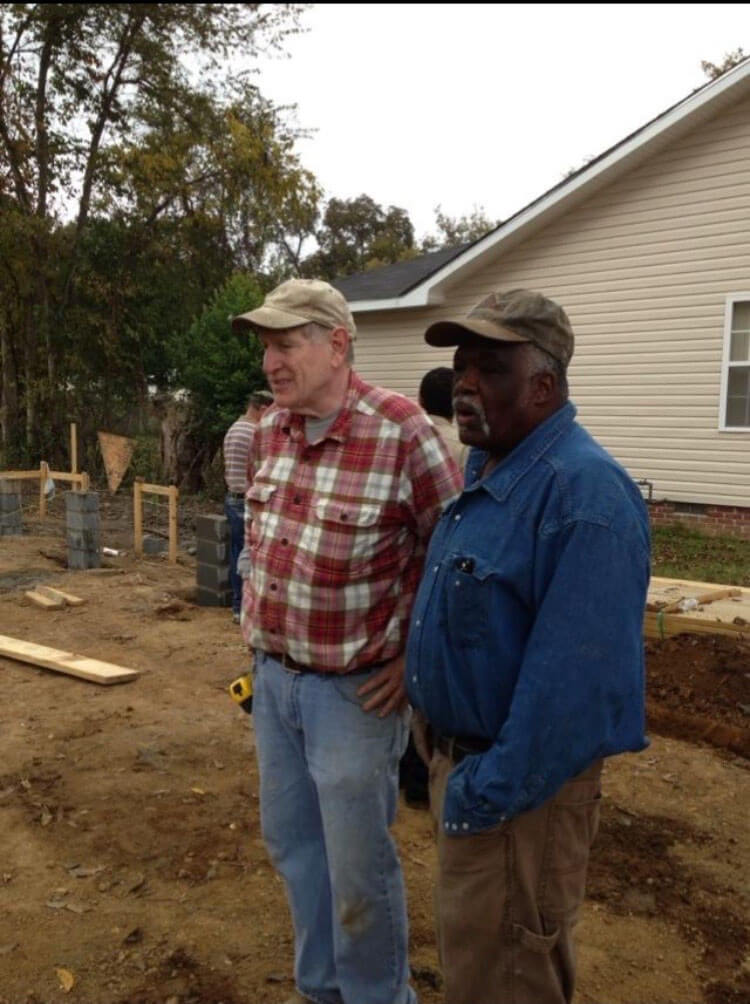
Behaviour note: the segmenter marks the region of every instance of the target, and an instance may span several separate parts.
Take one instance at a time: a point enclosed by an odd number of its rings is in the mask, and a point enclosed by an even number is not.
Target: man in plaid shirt
[[[398,763],[409,737],[403,654],[410,612],[429,537],[443,507],[460,491],[461,475],[435,430],[419,407],[404,397],[367,384],[352,370],[355,324],[344,297],[325,282],[293,278],[269,293],[262,307],[234,319],[234,329],[256,331],[264,348],[263,368],[276,403],[258,426],[250,462],[246,541],[251,553],[250,574],[243,597],[243,635],[254,652],[254,719],[260,775],[261,825],[269,854],[286,883],[295,931],[295,993],[286,1004],[414,1004],[416,997],[408,982],[406,909],[401,869],[389,828],[396,816]]]

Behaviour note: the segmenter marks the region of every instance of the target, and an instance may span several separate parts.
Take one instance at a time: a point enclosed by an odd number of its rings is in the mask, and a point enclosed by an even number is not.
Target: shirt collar
[[[322,439],[333,439],[340,442],[344,442],[348,439],[351,429],[353,413],[356,409],[358,401],[366,389],[366,385],[354,370],[350,370],[349,381],[343,404],[335,420]],[[305,416],[284,409],[280,414],[280,424],[282,428],[288,428],[290,437],[293,441],[305,441]]]
[[[573,424],[578,410],[569,400],[558,410],[537,427],[514,448],[512,452],[499,463],[484,480],[480,480],[480,473],[487,458],[487,452],[476,448],[471,450],[466,473],[466,490],[484,489],[499,501],[505,500],[518,480],[543,456],[562,434]]]

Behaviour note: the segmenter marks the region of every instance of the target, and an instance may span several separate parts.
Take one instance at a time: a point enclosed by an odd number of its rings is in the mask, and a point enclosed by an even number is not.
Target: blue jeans
[[[244,544],[245,529],[244,524],[244,499],[239,499],[227,492],[224,503],[224,511],[229,524],[230,536],[229,578],[232,591],[232,607],[233,613],[239,613],[241,609],[243,580],[237,572],[237,561]]]
[[[382,719],[362,711],[356,691],[368,678],[367,672],[343,676],[292,673],[267,653],[256,652],[253,713],[260,778],[261,829],[271,859],[285,881],[295,933],[295,981],[300,992],[317,1004],[416,1004],[416,995],[408,985],[407,924],[403,878],[390,828],[396,812],[398,763],[408,739],[408,717],[397,713]]]

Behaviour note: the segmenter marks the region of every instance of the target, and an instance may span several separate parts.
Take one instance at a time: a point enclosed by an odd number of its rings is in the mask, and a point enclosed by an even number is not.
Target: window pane
[[[730,361],[741,361],[750,360],[750,333],[746,332],[738,332],[734,331],[731,336]]]
[[[734,396],[743,397],[747,396],[750,389],[750,367],[733,367],[729,369],[728,378],[728,396]]]
[[[730,427],[750,427],[750,367],[742,366],[736,366],[729,369],[728,378],[728,387],[725,424]]]
[[[746,331],[750,330],[750,300],[743,302],[735,302],[733,306],[732,331],[742,330]]]
[[[747,398],[736,398],[732,397],[727,399],[727,406],[726,425],[730,427],[741,427],[750,426],[750,416]]]

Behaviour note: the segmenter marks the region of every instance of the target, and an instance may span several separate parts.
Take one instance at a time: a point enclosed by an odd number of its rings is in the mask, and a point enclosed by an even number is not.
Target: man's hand
[[[432,730],[427,720],[422,711],[415,709],[412,714],[411,729],[412,738],[417,752],[424,763],[429,767],[431,760],[433,751],[432,740]]]
[[[251,553],[249,547],[244,547],[237,558],[236,570],[239,576],[244,579],[249,578],[251,571]]]
[[[378,717],[385,717],[394,711],[401,711],[407,705],[407,696],[404,683],[405,663],[405,656],[402,654],[389,662],[370,679],[357,690],[357,696],[373,695],[361,706],[365,712],[377,711]]]

